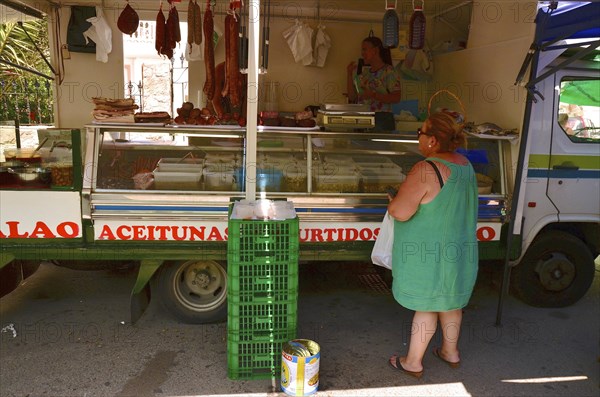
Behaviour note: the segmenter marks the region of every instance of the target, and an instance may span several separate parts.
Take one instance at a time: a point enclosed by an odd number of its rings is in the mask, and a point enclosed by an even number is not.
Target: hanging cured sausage
[[[220,119],[224,116],[223,101],[223,96],[221,95],[221,91],[224,83],[226,67],[226,62],[220,62],[215,68],[215,91],[216,91],[212,100],[213,109],[218,118]]]
[[[171,7],[169,13],[169,20],[173,19],[172,20],[173,29],[173,33],[172,35],[174,40],[173,47],[174,49],[176,45],[176,44],[180,42],[181,40],[181,34],[179,22],[179,17],[178,12],[175,6],[175,4],[171,4]]]
[[[188,29],[187,42],[191,51],[192,44],[196,44],[200,45],[202,42],[202,24],[201,9],[197,2],[190,0],[188,6],[188,12],[187,17]]]
[[[118,28],[122,33],[127,34],[131,36],[137,29],[139,24],[139,17],[135,10],[129,5],[129,1],[119,16],[117,23]]]
[[[166,44],[163,49],[162,54],[166,56],[170,60],[173,56],[173,51],[176,47],[177,43],[181,40],[181,38],[178,13],[173,3],[169,0],[170,6],[165,28],[165,42]]]
[[[165,46],[166,21],[164,15],[162,11],[162,2],[156,18],[155,46],[155,48],[158,54],[161,55],[163,54],[163,49]]]
[[[215,89],[215,69],[214,48],[213,44],[214,24],[213,16],[210,4],[210,0],[207,0],[206,10],[204,16],[204,21],[203,29],[205,38],[204,55],[206,74],[206,80],[203,89],[203,91],[209,101],[213,100]]]

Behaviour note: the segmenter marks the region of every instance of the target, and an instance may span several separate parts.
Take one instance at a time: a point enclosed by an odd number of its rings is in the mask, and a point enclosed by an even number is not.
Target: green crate
[[[283,338],[280,340],[269,340],[253,342],[239,342],[232,339],[228,339],[228,377],[231,379],[257,379],[280,378],[282,345],[295,337],[290,336],[290,338]]]
[[[236,303],[234,298],[228,301],[228,317],[227,328],[228,332],[261,332],[265,331],[278,332],[293,329],[295,330],[297,322],[297,294],[286,301],[279,301],[275,300],[271,302],[260,304],[246,304]]]
[[[298,269],[299,245],[299,225],[298,218],[287,220],[243,220],[229,219],[228,232],[228,325],[228,376],[232,379],[255,379],[279,377],[281,361],[281,350],[284,343],[296,337],[297,325]]]
[[[228,332],[227,337],[230,342],[241,343],[275,341],[287,340],[288,341],[296,338],[297,330],[296,324],[291,324],[289,328],[276,331],[269,330],[248,332],[238,331],[240,332],[232,331]]]
[[[228,297],[238,298],[241,303],[252,303],[253,299],[272,298],[283,300],[289,299],[290,293],[294,293],[298,288],[298,262],[270,264],[259,261],[252,264],[240,264],[233,262],[229,262],[228,269]]]
[[[298,218],[286,220],[247,220],[229,219],[228,226],[228,261],[238,263],[253,263],[258,260],[264,263],[272,263],[293,262],[298,260],[299,250],[299,223]]]

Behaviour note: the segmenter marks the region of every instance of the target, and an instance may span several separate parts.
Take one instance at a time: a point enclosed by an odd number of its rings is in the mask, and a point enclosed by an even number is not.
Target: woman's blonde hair
[[[429,127],[427,133],[429,135],[435,136],[439,142],[441,151],[455,151],[457,148],[466,146],[466,136],[463,130],[463,124],[457,122],[454,116],[444,111],[440,111],[430,115],[427,121]]]

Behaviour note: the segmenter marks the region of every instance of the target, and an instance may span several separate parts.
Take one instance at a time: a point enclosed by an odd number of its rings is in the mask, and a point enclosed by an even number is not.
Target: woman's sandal
[[[434,348],[432,352],[434,356],[435,356],[447,364],[452,368],[457,369],[455,368],[459,368],[460,364],[460,361],[456,362],[451,362],[442,357],[441,353],[441,349],[438,347],[439,348]]]
[[[416,378],[419,379],[423,376],[424,371],[417,371],[419,372],[414,371],[410,371],[405,369],[400,361],[400,356],[394,356],[396,357],[395,361],[396,365],[393,365],[388,359],[388,364],[395,370],[400,371],[408,375]]]

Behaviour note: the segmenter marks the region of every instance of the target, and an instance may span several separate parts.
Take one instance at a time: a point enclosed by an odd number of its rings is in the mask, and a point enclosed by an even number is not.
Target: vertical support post
[[[260,24],[260,0],[249,0],[248,27],[248,34],[249,38],[248,53],[247,95],[247,106],[246,117],[247,121],[246,130],[246,152],[245,173],[246,199],[253,200],[256,198],[256,163],[257,141],[257,129],[258,97],[259,52]]]

